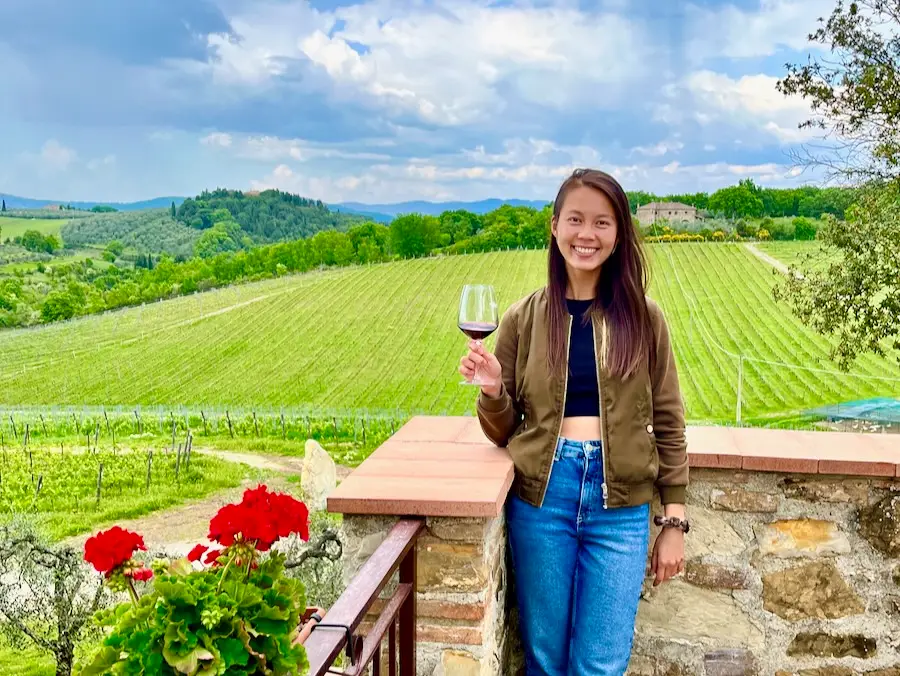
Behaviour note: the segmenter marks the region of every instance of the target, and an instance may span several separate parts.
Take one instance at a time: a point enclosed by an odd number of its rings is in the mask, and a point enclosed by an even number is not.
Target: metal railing
[[[389,675],[414,676],[416,668],[416,542],[424,527],[424,521],[417,519],[402,519],[393,527],[384,541],[368,559],[348,586],[305,642],[305,646],[310,666],[309,676],[322,676],[326,674],[361,675],[371,662],[373,676],[380,676],[382,664],[382,643],[386,634],[388,638],[388,671]],[[360,624],[378,599],[381,592],[399,569],[399,583],[395,591],[385,602],[375,622],[363,637],[357,633]],[[343,649],[344,655],[342,669],[333,665]]]

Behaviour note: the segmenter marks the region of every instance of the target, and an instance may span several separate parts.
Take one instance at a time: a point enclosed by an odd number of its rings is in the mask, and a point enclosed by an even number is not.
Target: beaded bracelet
[[[678,528],[685,533],[688,533],[690,529],[690,525],[687,519],[682,519],[672,516],[663,517],[658,515],[654,517],[654,524],[658,526]]]

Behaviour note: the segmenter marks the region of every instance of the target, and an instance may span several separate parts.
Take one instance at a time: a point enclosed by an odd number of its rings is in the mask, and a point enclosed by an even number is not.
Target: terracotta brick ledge
[[[494,446],[483,434],[476,417],[417,416],[413,418],[368,458],[328,496],[328,511],[348,514],[392,515],[490,518],[499,516],[513,478],[513,465],[506,450]],[[753,428],[709,427],[689,427],[687,431],[690,466],[695,467],[735,469],[760,471],[900,477],[900,435],[797,431]]]

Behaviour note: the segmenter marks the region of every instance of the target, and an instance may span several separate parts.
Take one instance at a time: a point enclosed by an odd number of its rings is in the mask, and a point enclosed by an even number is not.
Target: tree
[[[776,298],[786,300],[800,319],[823,334],[836,336],[832,356],[844,370],[862,353],[885,354],[886,344],[900,349],[900,259],[897,254],[897,243],[900,239],[900,45],[900,0],[859,0],[849,3],[839,0],[833,12],[808,39],[831,48],[829,54],[811,57],[807,64],[788,66],[788,75],[776,84],[785,95],[798,95],[808,100],[814,114],[799,126],[822,129],[834,142],[799,159],[807,164],[824,167],[830,175],[859,188],[855,204],[845,208],[846,223],[827,213],[818,235],[825,249],[821,256],[830,261],[827,269],[799,269],[775,289]]]
[[[836,336],[837,340],[831,354],[842,369],[847,369],[859,354],[868,352],[884,356],[888,344],[900,351],[900,257],[897,253],[897,244],[900,240],[900,188],[897,182],[867,190],[857,204],[848,209],[846,223],[826,214],[819,236],[825,251],[815,255],[816,260],[826,259],[832,261],[827,267],[792,266],[791,273],[775,288],[775,298],[788,301],[797,316],[822,334]]]
[[[7,211],[6,203],[4,198],[2,201],[2,208],[0,208],[0,211],[5,212]]]
[[[405,258],[411,257],[426,256],[440,243],[440,226],[437,217],[416,214],[408,214],[395,218],[390,225],[391,237],[391,247],[393,252]]]
[[[762,215],[764,207],[759,188],[753,183],[752,179],[745,179],[740,181],[738,185],[720,189],[711,195],[708,202],[708,209],[714,212],[720,213],[730,218],[750,217],[755,218]]]
[[[172,201],[171,206],[171,216],[173,220],[177,218],[177,213],[176,206],[174,201]]]
[[[57,676],[71,675],[77,645],[96,629],[91,621],[94,613],[108,603],[110,594],[99,578],[83,565],[81,553],[69,547],[51,545],[38,536],[29,524],[14,523],[0,530],[0,627],[16,648],[31,644],[55,657]]]
[[[806,64],[788,64],[788,74],[776,84],[777,89],[786,95],[799,95],[809,101],[813,115],[798,126],[802,128],[820,129],[834,137],[834,146],[809,152],[797,159],[806,164],[824,167],[832,176],[857,182],[873,180],[900,180],[900,34],[900,0],[838,0],[836,8],[815,32],[808,36],[810,41],[829,47],[831,52],[827,57],[811,57]]]

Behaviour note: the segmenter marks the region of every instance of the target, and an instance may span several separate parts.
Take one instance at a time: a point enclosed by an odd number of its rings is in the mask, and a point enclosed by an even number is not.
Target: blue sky
[[[46,199],[128,201],[160,195],[190,195],[217,186],[241,189],[274,187],[329,201],[474,200],[488,197],[550,199],[562,178],[575,166],[593,166],[616,173],[626,189],[665,192],[712,190],[746,177],[771,186],[801,185],[816,178],[790,165],[789,150],[814,137],[796,126],[809,112],[804,100],[785,98],[774,89],[786,62],[803,62],[814,47],[805,38],[834,4],[833,0],[541,0],[500,2],[485,0],[135,0],[113,3],[106,0],[4,0],[0,5],[0,63],[4,63],[0,101],[0,192]]]

